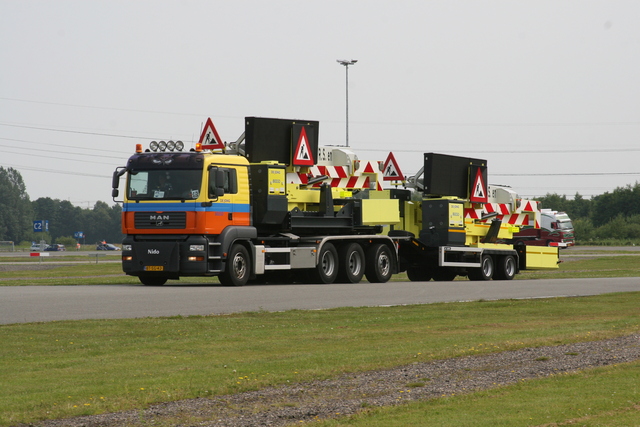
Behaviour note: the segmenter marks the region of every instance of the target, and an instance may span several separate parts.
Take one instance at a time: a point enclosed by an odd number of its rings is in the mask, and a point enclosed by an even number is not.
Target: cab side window
[[[209,198],[215,198],[219,196],[219,189],[221,189],[225,192],[223,194],[237,194],[237,177],[235,169],[212,167],[209,171],[209,177],[208,194]]]

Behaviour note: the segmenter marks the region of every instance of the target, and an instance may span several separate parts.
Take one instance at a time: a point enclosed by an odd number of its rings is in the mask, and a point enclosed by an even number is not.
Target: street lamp
[[[348,69],[349,65],[353,65],[359,60],[355,60],[337,60],[338,63],[345,66],[346,72],[346,146],[349,147],[349,118],[348,97],[349,90],[348,79]]]

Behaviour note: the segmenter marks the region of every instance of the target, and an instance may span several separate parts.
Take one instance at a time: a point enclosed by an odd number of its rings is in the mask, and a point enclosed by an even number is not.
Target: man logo
[[[149,220],[161,221],[166,220],[170,220],[170,216],[168,215],[150,215],[149,218]]]
[[[159,255],[160,253],[161,252],[157,249],[148,249],[148,254],[151,255]]]

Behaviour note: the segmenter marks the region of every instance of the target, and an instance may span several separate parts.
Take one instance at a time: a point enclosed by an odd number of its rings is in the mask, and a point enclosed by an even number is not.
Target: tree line
[[[69,201],[49,198],[41,198],[31,201],[22,177],[16,169],[0,167],[0,241],[12,241],[16,244],[44,240],[48,243],[74,244],[78,239],[80,243],[94,244],[98,241],[104,241],[119,243],[123,237],[121,230],[121,207],[116,204],[109,206],[106,202],[98,201],[91,209],[74,206]],[[48,221],[48,231],[34,232],[33,221]],[[78,232],[84,232],[84,238],[75,239],[74,235]]]
[[[635,184],[617,188],[612,191],[587,199],[576,193],[573,199],[555,194],[548,194],[544,197],[536,198],[540,203],[540,207],[566,212],[572,220],[574,225],[577,244],[635,244],[640,243],[640,185],[637,181]]]
[[[62,243],[75,242],[74,234],[79,231],[85,232],[84,242],[93,244],[98,241],[120,242],[123,237],[121,230],[121,207],[117,203],[112,206],[99,200],[91,209],[74,206],[68,201],[48,198],[40,198],[34,201],[30,201],[25,184],[19,172],[14,169],[0,167],[0,240],[18,242],[44,240],[50,243]],[[603,194],[586,199],[578,193],[570,200],[566,195],[550,194],[534,199],[540,201],[540,207],[566,212],[574,222],[577,244],[608,243],[640,243],[640,185],[637,181],[634,185],[628,185]],[[33,220],[49,220],[49,231],[36,233],[33,229]]]

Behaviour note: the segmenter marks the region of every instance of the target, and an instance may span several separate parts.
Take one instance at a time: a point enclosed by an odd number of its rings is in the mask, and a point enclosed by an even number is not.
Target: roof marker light
[[[138,153],[142,153],[143,149],[142,151],[142,144],[136,144],[136,147],[135,152]]]

